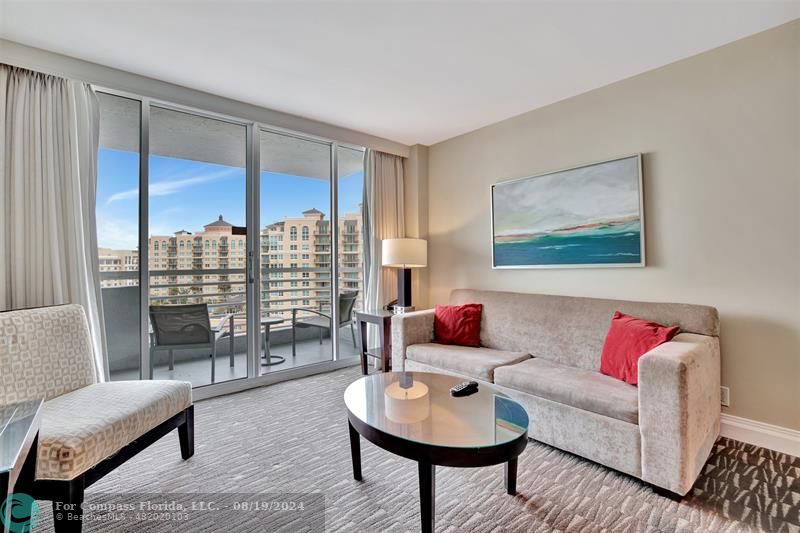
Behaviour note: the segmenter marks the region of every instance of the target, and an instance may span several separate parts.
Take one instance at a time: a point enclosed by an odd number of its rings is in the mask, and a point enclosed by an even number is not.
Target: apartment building
[[[101,280],[101,288],[114,287],[133,286],[138,283],[134,276],[122,274],[105,274],[110,273],[137,272],[139,268],[138,254],[138,250],[121,250],[105,248],[98,248],[99,268],[99,272],[103,273]]]
[[[331,242],[330,221],[325,219],[325,214],[315,207],[303,212],[301,217],[288,217],[265,227],[261,232],[262,302],[264,311],[275,317],[290,318],[292,308],[312,307],[319,310],[329,305],[331,285]],[[344,290],[354,290],[359,292],[359,302],[363,297],[363,264],[361,243],[362,217],[360,212],[345,214],[338,219],[341,261],[339,268],[340,288]]]
[[[246,231],[228,222],[220,215],[218,219],[204,226],[202,231],[194,233],[182,229],[171,235],[153,235],[149,240],[150,295],[153,302],[165,304],[208,303],[214,312],[220,308],[241,306],[244,302],[244,292],[246,261]],[[312,307],[319,310],[329,306],[331,285],[331,241],[330,222],[322,211],[312,208],[295,217],[289,217],[265,227],[261,232],[262,300],[263,310],[271,316],[290,318],[292,308]],[[342,215],[339,219],[339,245],[341,261],[339,267],[340,289],[359,292],[359,303],[363,298],[362,216],[359,211]],[[138,281],[133,273],[138,271],[138,252],[134,250],[118,250],[99,248],[99,256],[102,288],[137,285]]]
[[[220,214],[218,219],[204,226],[201,232],[193,233],[183,230],[171,235],[154,235],[149,239],[150,301],[172,304],[206,302],[212,307],[244,301],[246,246],[245,230],[225,221]]]

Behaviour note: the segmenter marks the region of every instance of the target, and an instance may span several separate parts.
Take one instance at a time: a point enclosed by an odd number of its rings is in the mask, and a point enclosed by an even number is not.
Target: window
[[[188,182],[173,194],[151,194],[143,211],[148,227],[134,228],[135,243],[126,250],[129,255],[139,245],[151,254],[151,301],[133,307],[146,310],[148,303],[163,305],[208,303],[212,317],[230,311],[237,312],[237,347],[244,344],[239,337],[247,328],[244,305],[219,294],[226,291],[239,295],[246,285],[244,270],[248,241],[238,229],[246,225],[246,129],[237,118],[222,119],[144,100],[150,119],[145,137],[150,139],[149,166],[140,178],[152,185],[174,179]],[[352,150],[354,156],[331,152],[337,145],[296,134],[287,135],[255,125],[259,142],[261,169],[248,169],[257,173],[261,185],[253,184],[252,191],[262,191],[262,197],[249,199],[261,209],[260,219],[268,225],[250,229],[259,247],[257,257],[262,276],[260,308],[270,310],[270,315],[286,319],[297,304],[330,310],[335,305],[337,280],[332,280],[331,240],[336,237],[344,245],[343,230],[352,231],[357,225],[342,222],[341,213],[358,212],[362,189],[349,187],[346,179],[363,165],[363,151]],[[131,114],[107,113],[101,119],[101,131],[109,121],[129,117],[130,146],[109,146],[111,135],[101,132],[101,148],[128,152],[138,164],[140,101],[132,100]],[[132,182],[100,195],[103,180],[118,177],[98,172],[98,207],[116,193],[130,202],[134,218],[138,220],[137,199],[129,194],[138,188],[138,168]],[[128,255],[104,254],[103,268],[132,273],[135,284],[137,261],[128,259]],[[332,166],[338,156],[339,204],[332,206],[340,216],[339,228],[331,228]],[[155,377],[163,380],[167,365],[163,354],[155,354]],[[289,287],[296,289],[289,301],[269,302],[276,292]],[[235,273],[203,276],[202,268],[237,268]],[[222,174],[225,179],[189,180],[185,178]],[[135,329],[145,334],[145,311]],[[140,346],[140,361],[147,362],[147,346]],[[345,287],[343,280],[352,276],[341,271],[337,286]],[[343,259],[339,266],[364,263]],[[119,210],[121,201],[109,204],[112,210]],[[348,252],[359,253],[357,240],[353,246]],[[177,269],[196,269],[178,276]],[[334,350],[329,339],[322,350]],[[215,150],[204,150],[210,140]],[[175,216],[176,205],[185,213]],[[231,378],[217,374],[217,381]],[[205,213],[187,213],[205,208]],[[234,310],[226,309],[229,299]],[[242,369],[237,359],[236,373]]]
[[[364,293],[363,289],[361,259],[363,252],[359,239],[363,227],[362,206],[364,190],[363,151],[341,146],[337,150],[338,180],[338,220],[339,242],[348,243],[336,259],[332,255],[318,256],[338,260],[339,269],[339,284],[342,289],[358,291],[354,309],[363,309]],[[358,355],[358,350],[342,335],[339,344],[339,356]],[[325,251],[330,252],[330,241],[326,241]],[[353,254],[346,257],[343,251]]]
[[[98,91],[99,116],[101,125],[97,158],[96,216],[98,255],[110,261],[99,269],[100,285],[106,312],[105,333],[108,338],[123,336],[132,340],[124,345],[108,343],[107,354],[112,380],[129,379],[123,372],[138,376],[140,369],[140,319],[117,320],[116,309],[140,309],[138,260],[140,220],[138,206],[140,198],[139,189],[140,176],[139,151],[141,105],[139,101]],[[149,242],[146,246],[153,254],[158,247],[157,242]],[[124,273],[111,278],[109,273],[115,271]]]

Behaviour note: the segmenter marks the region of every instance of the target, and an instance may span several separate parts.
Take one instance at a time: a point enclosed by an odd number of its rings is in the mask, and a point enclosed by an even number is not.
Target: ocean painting
[[[644,266],[644,250],[640,155],[627,157],[533,177],[501,182],[492,186],[493,264],[494,268],[542,268],[588,266]]]

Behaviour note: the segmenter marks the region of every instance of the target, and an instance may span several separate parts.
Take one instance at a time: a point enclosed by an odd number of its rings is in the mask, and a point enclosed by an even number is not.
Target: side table
[[[390,371],[391,363],[391,319],[394,314],[390,311],[381,309],[379,310],[367,310],[355,311],[357,324],[360,335],[360,351],[362,374],[368,375],[367,362],[367,358],[370,357],[380,359],[382,363],[382,371],[386,372]],[[375,347],[368,347],[367,334],[368,324],[374,324],[378,326],[379,332],[379,345]]]

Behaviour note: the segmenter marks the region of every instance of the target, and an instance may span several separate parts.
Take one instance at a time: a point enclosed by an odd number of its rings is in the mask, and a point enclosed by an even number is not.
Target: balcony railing
[[[242,268],[208,268],[210,269],[150,270],[150,302],[161,305],[203,303],[208,305],[211,316],[233,313],[237,316],[237,333],[243,331],[246,325],[244,318],[246,311],[246,270]],[[286,268],[262,268],[260,302],[263,315],[289,318],[293,308],[299,309],[298,317],[312,314],[301,309],[313,308],[317,310],[330,309],[331,300],[330,268],[326,267]],[[138,271],[108,271],[100,273],[101,287],[108,288],[119,286],[120,282],[133,284],[139,277]],[[348,266],[342,268],[340,279],[341,287],[347,289],[359,287],[362,279],[350,277],[361,270]],[[360,307],[364,294],[359,294],[356,306]],[[289,286],[293,282],[298,284],[305,282],[307,286]],[[272,283],[281,283],[277,288]],[[309,277],[301,277],[305,272]]]

